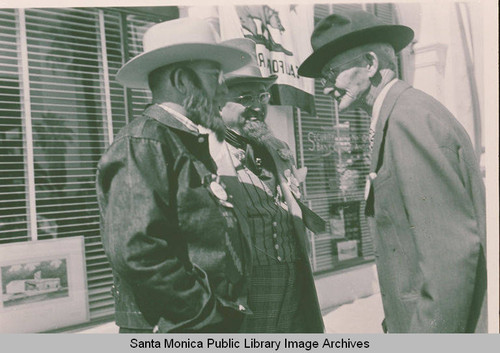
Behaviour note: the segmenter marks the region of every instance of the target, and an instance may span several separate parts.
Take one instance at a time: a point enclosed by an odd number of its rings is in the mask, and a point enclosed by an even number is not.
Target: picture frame
[[[338,261],[343,261],[356,258],[358,257],[358,241],[356,240],[345,240],[347,241],[342,241],[337,243],[338,257]]]
[[[84,256],[84,240],[83,236],[5,244],[0,245],[0,333],[31,333],[48,331],[89,321],[89,312],[86,275]]]

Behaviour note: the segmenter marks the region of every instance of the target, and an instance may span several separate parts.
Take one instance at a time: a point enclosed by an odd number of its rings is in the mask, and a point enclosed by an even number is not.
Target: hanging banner
[[[314,115],[314,80],[298,76],[298,69],[301,63],[309,56],[312,51],[310,43],[310,39],[314,26],[313,5],[286,5],[224,6],[219,6],[220,35],[222,40],[245,37],[254,40],[257,45],[256,52],[257,60],[263,76],[278,75],[278,79],[272,90],[274,104],[298,106]]]

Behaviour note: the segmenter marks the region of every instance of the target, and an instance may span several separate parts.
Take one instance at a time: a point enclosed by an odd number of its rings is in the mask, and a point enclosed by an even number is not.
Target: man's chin
[[[263,121],[259,120],[246,120],[240,130],[243,136],[247,138],[256,142],[261,143],[264,138],[269,135],[272,135],[267,125]]]
[[[184,104],[184,108],[186,109],[187,115],[195,124],[198,124],[215,132],[217,138],[221,143],[224,139],[225,131],[225,125],[220,114],[214,104],[210,104],[210,102],[205,97],[205,100],[201,100],[192,105]]]
[[[254,120],[246,119],[241,126],[243,130],[247,130],[251,131],[258,130],[267,130],[267,126],[262,121],[258,120]]]
[[[243,125],[244,126],[256,126],[267,127],[264,122],[264,121],[257,118],[248,118],[244,120]]]
[[[338,101],[338,109],[340,113],[348,112],[357,108],[357,104],[356,104],[355,100],[350,97],[346,95],[345,95]]]

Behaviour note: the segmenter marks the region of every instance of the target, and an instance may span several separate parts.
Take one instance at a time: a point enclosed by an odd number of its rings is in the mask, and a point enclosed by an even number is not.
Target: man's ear
[[[188,88],[191,83],[189,80],[187,73],[184,69],[179,67],[175,69],[171,72],[170,79],[172,86],[181,93],[181,94],[186,95],[188,91]]]
[[[369,52],[365,54],[365,58],[368,64],[367,65],[368,73],[370,78],[374,77],[378,71],[379,67],[379,63],[377,55],[373,52],[369,51],[371,52]]]

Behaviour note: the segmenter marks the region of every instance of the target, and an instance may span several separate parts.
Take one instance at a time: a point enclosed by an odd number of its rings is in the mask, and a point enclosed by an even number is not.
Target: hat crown
[[[375,16],[365,11],[345,11],[345,12],[328,16],[321,20],[315,28],[311,37],[311,43],[313,50],[316,50],[336,39],[357,31],[373,27],[386,25],[382,21]]]
[[[183,18],[164,22],[153,25],[144,33],[143,40],[143,49],[145,53],[157,49],[178,44],[194,43],[215,44],[219,44],[219,39],[216,32],[213,29],[208,22],[197,19],[186,17],[188,18]]]
[[[219,36],[210,24],[204,20],[193,18],[182,18],[152,25],[143,35],[143,52],[126,62],[117,73],[116,80],[126,87],[131,88],[149,88],[148,81],[149,74],[156,69],[166,65],[187,61],[201,60],[217,62],[224,72],[230,72],[241,67],[249,62],[250,55],[241,50],[220,44]]]
[[[253,40],[246,38],[237,38],[224,41],[220,44],[242,50],[250,55],[251,59],[250,63],[244,66],[237,70],[231,72],[226,75],[226,79],[229,79],[237,77],[245,77],[264,78],[258,65],[256,51],[256,44]]]
[[[392,46],[396,52],[400,51],[410,43],[414,37],[414,33],[412,29],[404,25],[390,24],[386,24],[374,15],[368,12],[359,10],[355,11],[345,11],[327,16],[317,24],[311,38],[311,45],[313,49],[313,53],[301,64],[298,71],[299,75],[307,77],[320,77],[322,68],[326,65],[329,60],[342,53],[356,47],[371,43],[386,43]]]

